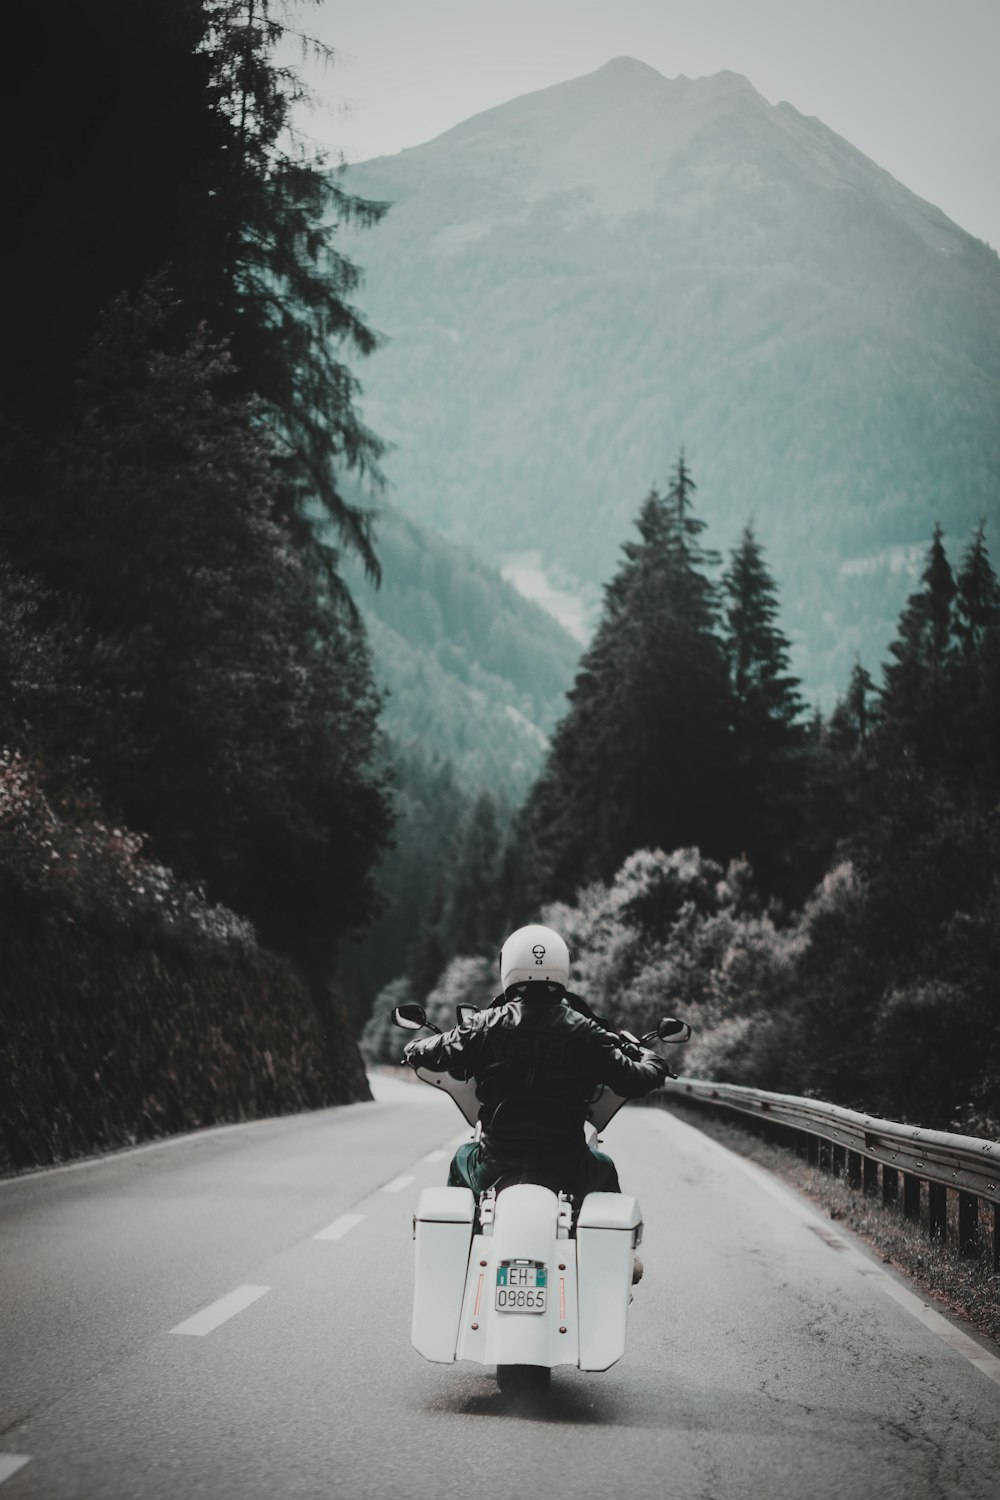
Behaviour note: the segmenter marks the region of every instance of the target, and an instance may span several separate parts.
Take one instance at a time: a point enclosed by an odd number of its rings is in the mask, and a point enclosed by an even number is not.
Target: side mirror
[[[426,1013],[423,1007],[416,1003],[408,1003],[394,1008],[392,1014],[392,1023],[402,1029],[415,1031],[421,1029],[427,1024]]]
[[[459,1025],[464,1026],[469,1025],[473,1017],[479,1013],[479,1007],[469,1003],[458,1003],[456,1006],[456,1013]]]
[[[671,1017],[664,1017],[659,1023],[657,1029],[657,1035],[662,1042],[682,1043],[688,1041],[692,1034],[690,1024]]]

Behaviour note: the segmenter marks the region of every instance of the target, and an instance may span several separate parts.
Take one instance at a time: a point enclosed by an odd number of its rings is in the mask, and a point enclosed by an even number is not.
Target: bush
[[[205,1125],[350,1101],[368,1095],[363,1070],[340,1003],[331,995],[322,1015],[291,970],[258,947],[251,926],[144,856],[142,838],[101,818],[99,806],[87,798],[58,809],[43,795],[37,768],[15,752],[0,749],[0,971],[5,975],[0,1020],[0,1170],[17,1169]]]

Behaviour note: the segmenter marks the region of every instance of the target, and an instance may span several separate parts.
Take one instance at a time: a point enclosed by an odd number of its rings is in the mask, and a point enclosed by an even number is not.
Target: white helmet
[[[556,932],[545,926],[534,924],[517,929],[505,942],[500,957],[501,988],[505,992],[512,986],[533,981],[547,981],[566,987],[569,979],[569,952],[566,944]]]

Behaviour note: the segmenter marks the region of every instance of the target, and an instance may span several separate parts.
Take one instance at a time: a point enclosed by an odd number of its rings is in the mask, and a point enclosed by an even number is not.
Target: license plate
[[[507,1313],[544,1313],[546,1306],[547,1284],[547,1269],[544,1264],[530,1261],[503,1261],[497,1267],[495,1310]]]

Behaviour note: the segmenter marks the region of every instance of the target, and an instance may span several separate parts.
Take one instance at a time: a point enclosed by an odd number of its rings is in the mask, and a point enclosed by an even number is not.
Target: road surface
[[[420,1187],[440,1180],[463,1123],[450,1101],[415,1083],[379,1079],[377,1102],[209,1132],[76,1167],[0,1183],[0,1500],[327,1500],[418,1500],[442,1497],[678,1497],[682,1500],[966,1500],[1000,1498],[1000,1362],[934,1312],[851,1236],[772,1178],[662,1110],[631,1108],[610,1126],[606,1139],[627,1188],[638,1192],[645,1214],[645,1279],[636,1290],[626,1358],[604,1375],[556,1370],[548,1398],[526,1412],[501,1397],[490,1372],[473,1365],[428,1365],[408,1346],[412,1269],[411,1218]]]

